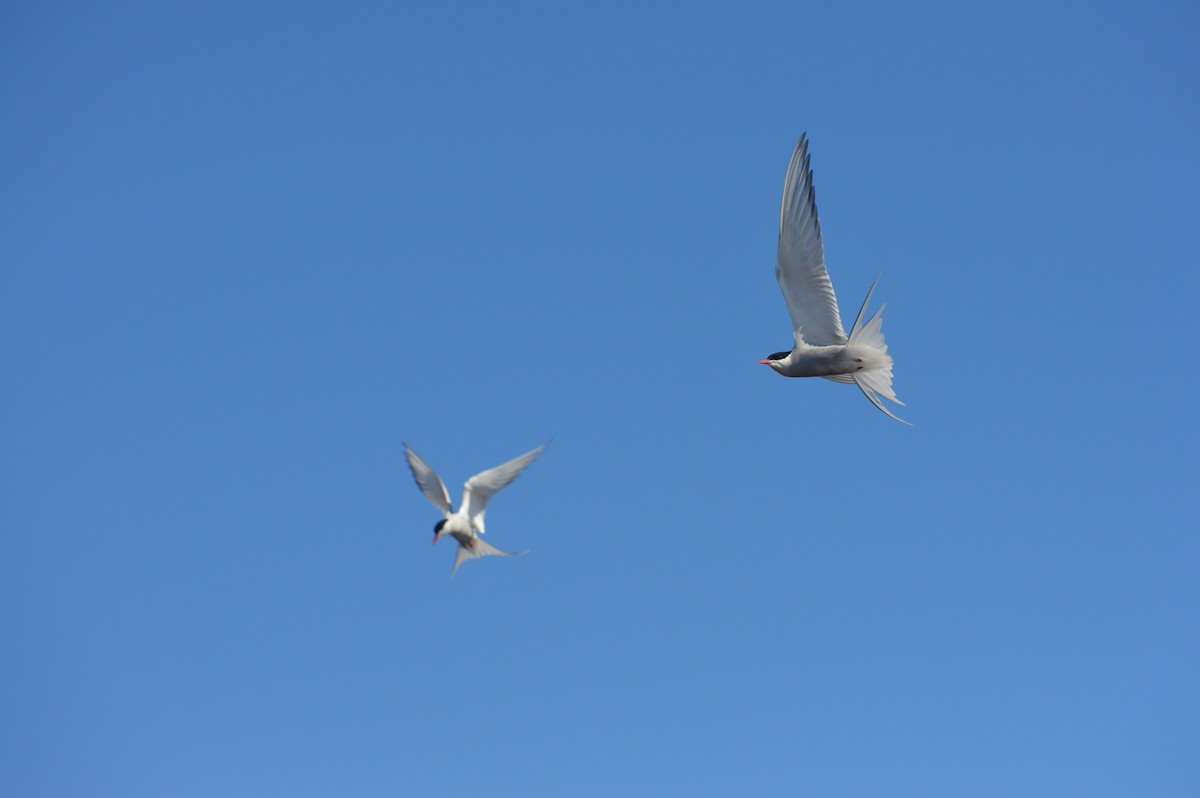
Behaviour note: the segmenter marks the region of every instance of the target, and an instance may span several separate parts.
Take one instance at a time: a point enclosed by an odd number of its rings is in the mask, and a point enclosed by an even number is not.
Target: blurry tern
[[[873,283],[859,311],[848,337],[844,331],[836,298],[824,260],[823,245],[817,213],[806,135],[802,135],[791,157],[782,194],[776,275],[790,315],[794,332],[794,346],[790,351],[778,352],[759,362],[788,377],[822,377],[840,383],[855,384],[876,407],[890,417],[906,424],[883,405],[880,396],[903,406],[892,388],[892,361],[881,331],[883,306],[864,323],[863,319],[878,278]]]
[[[437,473],[405,442],[405,456],[417,484],[424,496],[444,513],[444,519],[435,524],[433,544],[446,535],[452,536],[459,545],[452,573],[452,577],[464,561],[490,555],[512,556],[516,553],[499,550],[483,541],[479,536],[485,533],[484,518],[486,506],[491,497],[514,481],[525,469],[546,450],[546,444],[503,464],[475,475],[464,484],[462,501],[458,511],[453,511],[448,492]]]

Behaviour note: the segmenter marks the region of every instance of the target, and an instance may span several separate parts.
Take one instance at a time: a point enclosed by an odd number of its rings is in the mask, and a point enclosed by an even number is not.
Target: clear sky
[[[1200,621],[1195,324],[1200,244],[1200,11],[1194,3],[638,3],[7,3],[0,17],[0,369],[0,636],[0,793],[13,796],[1195,796],[1200,790]],[[831,278],[851,319],[875,274],[907,428],[878,413],[852,386],[781,378],[755,361],[792,344],[787,313],[773,275],[779,197],[789,154],[807,130]],[[550,451],[490,505],[488,541],[529,556],[468,562],[451,582],[452,542],[429,546],[436,513],[414,487],[401,453],[406,439],[442,474],[456,502],[464,478],[552,439]]]

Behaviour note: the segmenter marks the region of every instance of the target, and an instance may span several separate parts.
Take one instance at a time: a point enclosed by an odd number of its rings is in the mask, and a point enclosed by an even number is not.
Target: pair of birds
[[[791,377],[822,377],[836,382],[856,385],[878,409],[895,420],[905,423],[885,407],[880,398],[903,405],[892,388],[892,361],[881,331],[883,306],[863,322],[878,276],[872,285],[847,336],[825,263],[806,135],[802,135],[791,157],[783,189],[780,218],[776,275],[791,317],[795,343],[790,351],[774,353],[758,363],[768,365],[781,375]],[[447,534],[459,543],[452,576],[465,560],[490,555],[512,556],[482,541],[487,500],[506,486],[545,451],[545,445],[468,479],[458,511],[453,510],[444,484],[430,466],[405,443],[406,460],[421,491],[445,516],[435,527],[434,543]]]

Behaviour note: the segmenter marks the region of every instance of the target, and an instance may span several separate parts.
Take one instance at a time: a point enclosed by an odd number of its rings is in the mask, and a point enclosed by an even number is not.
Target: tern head
[[[443,528],[447,522],[447,519],[442,519],[436,523],[434,530],[435,534],[433,539],[432,544],[436,544],[443,534]]]
[[[758,361],[758,363],[768,365],[777,371],[779,371],[783,366],[784,362],[791,353],[790,351],[788,352],[777,352],[770,355],[766,359]]]

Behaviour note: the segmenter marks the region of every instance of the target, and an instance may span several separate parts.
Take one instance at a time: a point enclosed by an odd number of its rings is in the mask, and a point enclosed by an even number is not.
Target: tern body
[[[494,494],[514,481],[521,472],[545,451],[545,445],[470,478],[464,485],[462,501],[457,511],[452,509],[448,492],[437,473],[405,442],[405,456],[414,478],[423,495],[443,513],[444,518],[435,525],[433,543],[448,535],[459,544],[452,573],[452,577],[464,561],[488,555],[513,556],[513,552],[503,551],[488,544],[479,536],[485,533],[484,516],[488,501]]]
[[[882,307],[864,323],[864,318],[875,284],[868,292],[849,335],[844,331],[835,293],[825,263],[806,137],[802,136],[796,146],[789,165],[782,194],[776,276],[792,319],[794,346],[789,352],[778,352],[759,362],[788,377],[820,377],[843,383],[855,384],[876,407],[893,419],[907,423],[892,414],[880,401],[881,397],[902,405],[892,388],[892,361],[882,334]]]
[[[849,381],[853,380],[852,373],[891,366],[891,359],[874,348],[855,345],[831,345],[827,346],[809,346],[794,349],[787,353],[778,353],[779,358],[768,362],[781,375],[791,377],[823,377],[832,379],[842,377]]]

